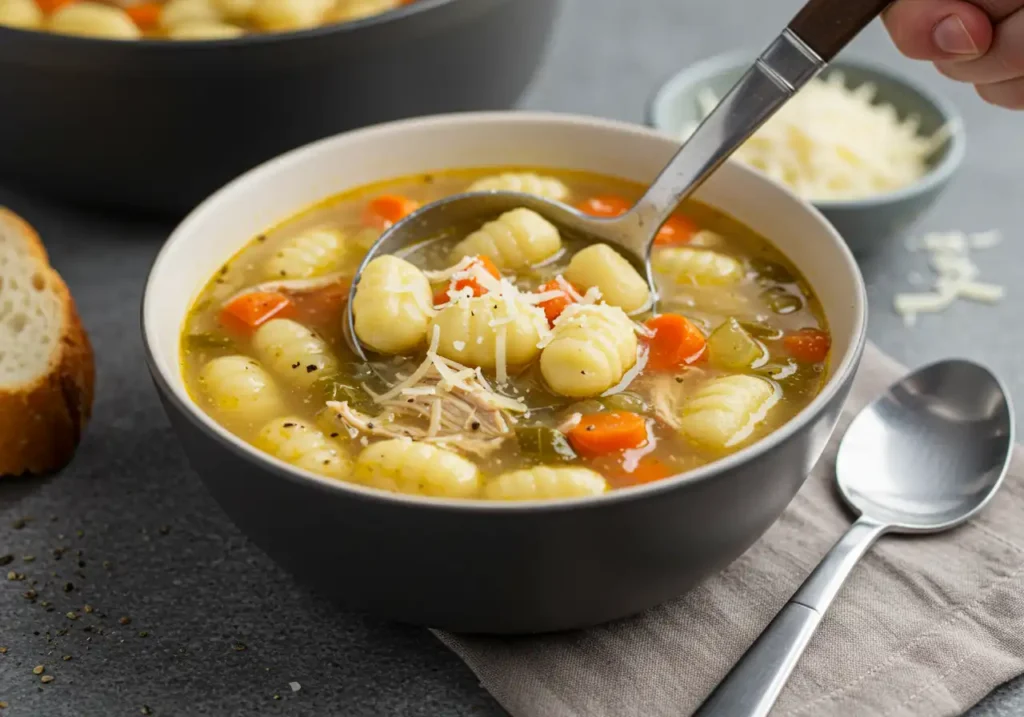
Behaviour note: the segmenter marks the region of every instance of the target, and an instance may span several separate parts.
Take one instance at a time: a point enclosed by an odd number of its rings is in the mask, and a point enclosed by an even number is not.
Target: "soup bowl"
[[[190,306],[211,275],[252,237],[328,196],[387,178],[457,168],[520,165],[588,171],[648,183],[678,148],[677,140],[645,128],[593,118],[541,113],[467,113],[400,121],[336,136],[286,154],[233,181],[195,209],[173,233],[154,263],[144,294],[142,321],[150,373],[188,458],[226,513],[256,544],[293,575],[348,607],[404,622],[466,632],[517,634],[580,628],[631,615],[680,595],[742,554],[783,512],[824,450],[850,388],[865,342],[866,308],[864,284],[849,249],[817,211],[765,177],[728,162],[700,189],[697,199],[721,209],[768,238],[792,260],[817,293],[832,331],[833,348],[823,389],[805,409],[770,435],[716,462],[675,477],[590,498],[545,502],[498,503],[394,495],[320,477],[261,453],[220,426],[191,399],[182,375],[181,334]]]
[[[0,137],[11,138],[0,153],[0,179],[74,202],[181,216],[212,192],[241,173],[281,153],[335,133],[380,122],[431,113],[507,109],[517,102],[542,62],[561,2],[550,0],[419,0],[393,11],[359,20],[296,32],[246,35],[235,39],[205,41],[109,40],[0,28]]]

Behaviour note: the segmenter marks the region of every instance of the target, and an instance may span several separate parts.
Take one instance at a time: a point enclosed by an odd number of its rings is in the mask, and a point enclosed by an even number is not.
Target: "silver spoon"
[[[965,360],[947,360],[924,367],[901,379],[855,417],[841,443],[836,464],[837,483],[843,499],[859,516],[696,713],[699,717],[762,717],[768,714],[828,608],[859,559],[885,533],[925,534],[948,530],[969,520],[991,500],[1003,481],[1014,446],[1014,419],[1007,390],[987,369]]]
[[[347,342],[359,359],[368,360],[354,329],[353,300],[363,269],[377,254],[403,255],[403,251],[452,227],[474,222],[479,225],[519,206],[538,212],[561,229],[615,247],[646,276],[653,298],[657,296],[649,261],[650,248],[657,233],[683,200],[695,190],[751,135],[817,73],[891,2],[891,0],[809,0],[786,29],[774,40],[666,166],[634,207],[619,217],[604,219],[590,217],[561,203],[526,194],[510,192],[470,193],[452,196],[427,205],[390,227],[369,250],[353,279],[343,327]]]

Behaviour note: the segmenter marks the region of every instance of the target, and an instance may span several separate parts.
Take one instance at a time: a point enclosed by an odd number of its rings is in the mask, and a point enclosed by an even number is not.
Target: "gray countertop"
[[[7,190],[0,188],[0,200],[36,225],[73,292],[97,351],[98,388],[94,419],[76,458],[68,470],[48,479],[5,481],[0,487],[0,555],[14,554],[12,568],[38,581],[35,601],[22,597],[28,582],[4,581],[0,594],[0,697],[12,717],[154,715],[499,715],[503,713],[464,666],[425,631],[335,611],[329,603],[301,589],[239,534],[215,505],[179,451],[146,373],[138,327],[138,308],[145,274],[169,227],[144,220],[82,212]],[[924,317],[917,328],[907,331],[890,309],[893,293],[906,288],[908,271],[923,270],[922,258],[893,245],[865,265],[871,303],[871,338],[910,365],[957,354],[983,360],[999,372],[1024,406],[1020,292],[1010,278],[1024,261],[1024,248],[1015,235],[1024,224],[1024,151],[1020,142],[1024,114],[997,110],[925,67],[899,59],[879,27],[871,29],[849,52],[899,63],[957,102],[966,117],[971,142],[966,165],[941,204],[924,219],[918,230],[1004,230],[1008,241],[976,257],[988,279],[1010,286],[1008,299],[998,307],[959,304],[944,315]],[[798,0],[689,0],[568,0],[550,58],[523,106],[641,121],[644,104],[660,80],[690,61],[744,44],[762,45]],[[1000,689],[970,713],[979,717],[1024,713],[1024,680]],[[41,664],[56,679],[44,685],[31,669]]]

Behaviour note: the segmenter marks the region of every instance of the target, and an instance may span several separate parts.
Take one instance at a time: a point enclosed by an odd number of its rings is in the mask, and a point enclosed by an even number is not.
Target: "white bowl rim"
[[[858,295],[851,297],[854,316],[849,350],[816,397],[781,427],[736,452],[698,468],[651,483],[613,490],[597,496],[557,500],[493,501],[418,496],[385,492],[302,470],[257,449],[227,430],[200,408],[188,394],[177,363],[169,367],[157,353],[147,319],[158,303],[153,287],[166,257],[175,243],[192,232],[192,226],[202,222],[206,214],[215,213],[223,197],[247,192],[249,186],[283,166],[301,164],[333,144],[449,123],[478,124],[553,124],[582,125],[629,135],[672,141],[671,135],[637,124],[582,115],[555,112],[514,110],[452,113],[399,120],[334,135],[287,152],[240,175],[199,204],[172,232],[157,255],[148,274],[141,304],[141,320],[145,356],[151,375],[166,399],[172,402],[184,417],[240,458],[267,468],[279,477],[353,498],[425,509],[455,512],[467,511],[502,514],[523,511],[557,511],[588,508],[651,498],[682,486],[711,479],[772,450],[806,427],[853,378],[866,344],[867,318],[867,297],[864,281],[854,256],[835,229],[816,208],[762,174],[735,162],[734,170],[747,173],[785,193],[814,216],[831,237],[837,258],[855,280]],[[311,196],[309,206],[319,199]]]
[[[962,163],[966,155],[967,136],[962,116],[953,104],[943,96],[888,65],[874,61],[861,59],[840,58],[828,64],[824,69],[842,72],[844,68],[863,70],[888,78],[920,97],[929,104],[944,118],[950,133],[947,151],[940,161],[928,169],[927,173],[911,184],[901,188],[857,199],[801,200],[825,211],[839,209],[871,209],[900,202],[914,196],[928,193],[949,180]],[[676,71],[661,84],[647,104],[645,120],[650,127],[672,136],[672,131],[662,120],[666,107],[683,88],[700,86],[716,75],[731,70],[739,70],[750,65],[757,56],[757,52],[752,50],[734,50],[705,58]]]

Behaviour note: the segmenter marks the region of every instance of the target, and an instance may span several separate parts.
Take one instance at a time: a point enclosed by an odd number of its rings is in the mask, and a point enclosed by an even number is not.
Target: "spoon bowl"
[[[1006,473],[1013,443],[1013,423],[1009,395],[997,378],[981,365],[961,360],[948,360],[923,367],[892,387],[859,414],[851,424],[837,454],[837,476],[840,493],[852,509],[866,517],[886,524],[891,532],[920,533],[943,531],[967,521],[989,502]]]

